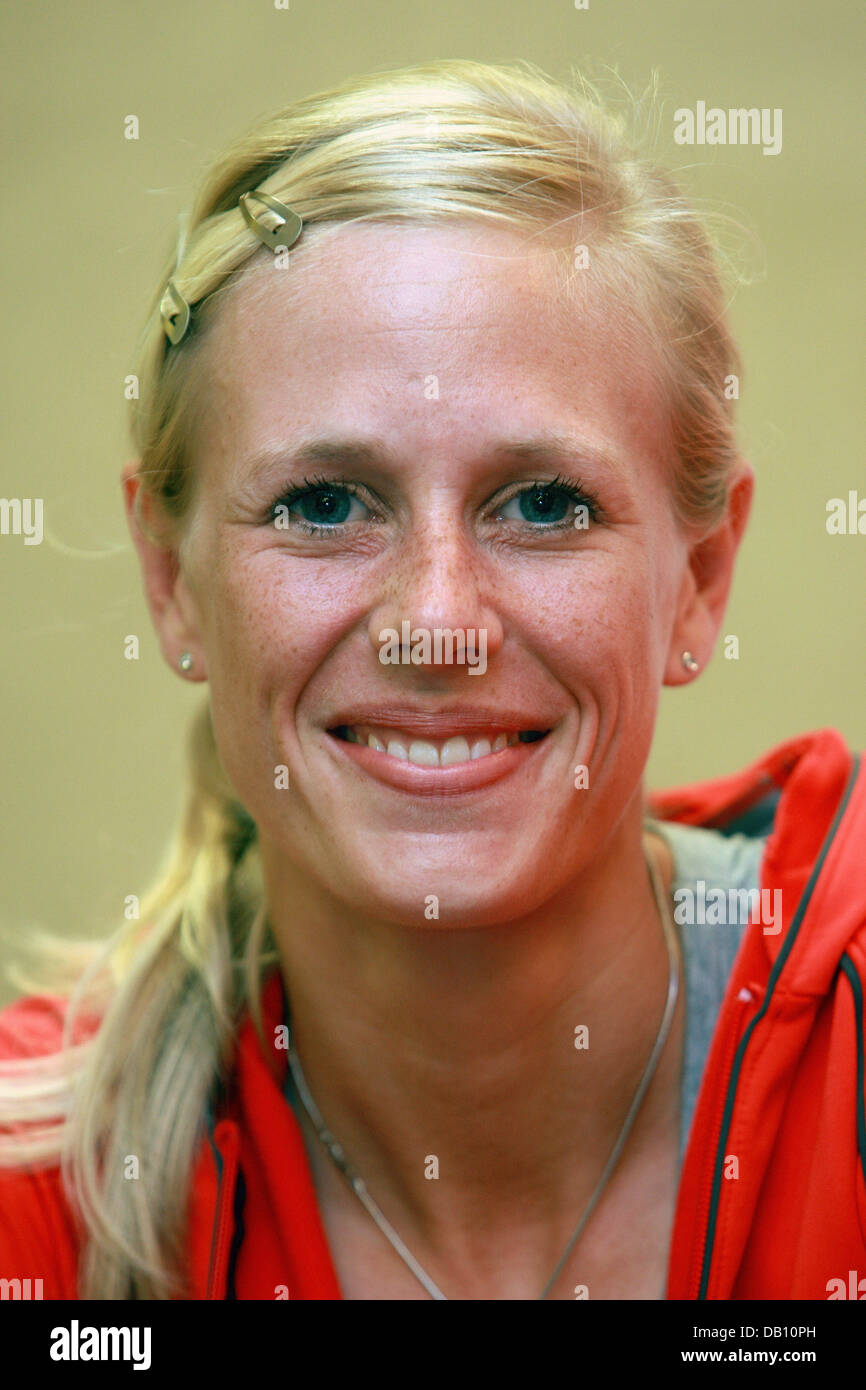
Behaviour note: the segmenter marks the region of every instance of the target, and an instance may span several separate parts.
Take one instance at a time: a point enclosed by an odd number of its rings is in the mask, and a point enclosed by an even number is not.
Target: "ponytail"
[[[81,1299],[151,1299],[183,1296],[183,1247],[190,1184],[207,1109],[228,1073],[239,1015],[248,1002],[261,1037],[260,985],[263,964],[277,960],[267,928],[254,823],[234,796],[217,754],[208,702],[197,711],[190,733],[191,783],[173,854],[153,890],[141,901],[142,920],[129,925],[92,957],[70,1001],[61,1054],[2,1065],[0,1087],[16,1081],[19,1119],[22,1082],[32,1090],[38,1077],[46,1097],[66,1097],[64,1124],[44,1125],[37,1135],[29,1124],[0,1139],[0,1164],[60,1162],[65,1186],[89,1233],[79,1270]],[[108,997],[94,1038],[70,1050],[69,1044],[85,1002]],[[9,1096],[6,1115],[16,1107]]]

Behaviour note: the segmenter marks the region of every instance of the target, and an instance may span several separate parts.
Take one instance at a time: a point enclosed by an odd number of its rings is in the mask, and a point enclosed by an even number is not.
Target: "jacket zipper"
[[[212,1241],[210,1267],[205,1300],[221,1299],[224,1295],[223,1284],[233,1228],[232,1203],[238,1164],[238,1137],[236,1127],[231,1123],[225,1128],[220,1124],[214,1132],[213,1141],[223,1161],[217,1196],[215,1225]],[[225,1142],[221,1148],[217,1133],[221,1128],[223,1133],[219,1137]]]
[[[761,988],[751,984],[745,987],[750,991],[748,1000],[738,994],[736,1002],[741,1006],[732,1022],[721,1068],[722,1084],[718,1086],[712,1124],[709,1131],[713,1138],[708,1150],[704,1149],[704,1156],[709,1151],[712,1160],[708,1165],[705,1161],[695,1227],[701,1233],[693,1252],[686,1297],[690,1299],[697,1299],[708,1236],[709,1218],[723,1114],[735,1055],[744,1032],[744,1025],[754,1006],[760,1007]]]

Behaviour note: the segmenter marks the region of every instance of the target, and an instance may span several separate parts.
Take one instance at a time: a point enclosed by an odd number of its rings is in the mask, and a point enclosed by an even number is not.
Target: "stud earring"
[[[192,667],[193,663],[193,659],[190,653],[186,652],[180,656],[178,663],[180,669],[185,672],[189,671]]]
[[[696,661],[691,652],[686,650],[682,652],[681,659],[683,667],[690,672],[695,673],[699,668],[699,663]]]

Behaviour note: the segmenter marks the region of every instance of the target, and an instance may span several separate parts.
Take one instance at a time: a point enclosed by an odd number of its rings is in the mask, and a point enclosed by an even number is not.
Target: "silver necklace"
[[[616,1166],[655,1072],[669,1034],[678,998],[680,978],[679,942],[668,904],[652,857],[644,850],[657,909],[663,926],[669,959],[669,976],[666,1000],[661,1022],[651,1054],[620,1131],[597,1185],[553,1273],[539,1296],[539,1301],[546,1299],[557,1280],[591,1216]],[[343,1148],[327,1128],[311,1094],[289,1033],[288,1061],[299,1096],[323,1146],[349,1186],[400,1257],[434,1300],[448,1301],[447,1297],[415,1258],[368,1192],[365,1182],[350,1164]]]

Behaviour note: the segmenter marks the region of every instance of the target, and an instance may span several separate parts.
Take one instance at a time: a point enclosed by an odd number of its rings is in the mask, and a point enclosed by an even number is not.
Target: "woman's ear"
[[[169,544],[160,544],[150,523],[156,519],[156,505],[151,497],[141,490],[141,481],[138,475],[139,460],[132,460],[123,467],[121,478],[128,524],[140,560],[145,595],[164,658],[172,669],[180,674],[180,657],[188,653],[193,663],[184,674],[185,679],[199,682],[208,678],[195,603],[182,572],[177,548]]]
[[[688,553],[688,567],[683,579],[664,679],[665,685],[679,685],[689,681],[708,664],[722,623],[732,580],[735,560],[747,523],[754,491],[754,472],[749,464],[741,460],[729,486],[725,515],[713,530],[692,544]],[[689,653],[698,664],[691,671],[683,665],[683,652]]]

